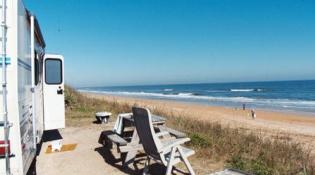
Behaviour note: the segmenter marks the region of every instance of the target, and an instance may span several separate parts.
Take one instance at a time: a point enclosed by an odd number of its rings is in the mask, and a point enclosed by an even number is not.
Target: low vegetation
[[[258,175],[289,174],[303,174],[308,175],[315,174],[315,165],[314,158],[310,152],[304,148],[298,143],[296,143],[289,139],[263,137],[263,135],[239,128],[232,128],[224,126],[220,124],[194,120],[184,115],[165,110],[165,109],[154,108],[150,110],[154,113],[167,117],[167,125],[187,133],[191,139],[191,141],[188,146],[192,147],[196,150],[198,159],[205,160],[223,161],[226,167],[234,168]],[[66,89],[66,96],[67,120],[71,120],[81,118],[88,118],[94,115],[94,111],[105,110],[110,111],[116,114],[123,112],[131,112],[131,104],[117,102],[100,99],[89,98],[68,87]]]
[[[126,104],[122,104],[115,101],[107,101],[105,100],[88,98],[73,89],[69,87],[65,87],[65,96],[66,114],[66,118],[69,122],[69,120],[86,118],[90,118],[90,117],[95,115],[95,111],[112,111],[114,117],[116,114],[124,112],[128,112],[132,109],[130,109],[130,105]]]

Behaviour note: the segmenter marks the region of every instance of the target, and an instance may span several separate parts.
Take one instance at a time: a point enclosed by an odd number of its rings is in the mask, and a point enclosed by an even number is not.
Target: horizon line
[[[213,82],[195,83],[188,83],[190,82],[184,83],[179,83],[159,84],[148,84],[130,85],[120,85],[102,86],[93,86],[75,87],[76,88],[89,88],[94,87],[92,88],[105,87],[132,87],[149,86],[163,86],[180,85],[192,85],[209,84],[221,84],[238,83],[251,83],[268,82],[280,82],[297,81],[315,81],[315,79],[295,79],[293,80],[276,80],[258,81],[260,80],[254,81],[240,81],[222,82]]]

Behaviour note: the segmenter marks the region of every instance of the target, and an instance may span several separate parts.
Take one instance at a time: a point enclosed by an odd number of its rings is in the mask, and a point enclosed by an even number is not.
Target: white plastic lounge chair
[[[188,138],[182,138],[168,141],[163,143],[159,138],[159,135],[156,134],[151,120],[151,115],[149,110],[145,108],[133,107],[132,110],[136,128],[138,134],[140,139],[140,141],[144,148],[145,153],[146,153],[148,158],[144,170],[144,175],[148,169],[148,167],[151,158],[161,163],[167,167],[166,175],[170,175],[174,166],[179,162],[183,161],[191,175],[195,175],[195,174],[187,158],[195,153],[194,150],[189,149],[180,145],[191,140]]]

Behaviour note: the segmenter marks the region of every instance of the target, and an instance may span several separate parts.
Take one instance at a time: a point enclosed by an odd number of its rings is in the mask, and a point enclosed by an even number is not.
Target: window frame
[[[55,58],[46,58],[44,63],[45,65],[44,64],[45,68],[45,83],[48,85],[59,85],[63,83],[63,64],[61,59]],[[59,61],[60,63],[60,81],[57,83],[51,83],[47,82],[47,66],[46,62],[51,60],[55,61]]]

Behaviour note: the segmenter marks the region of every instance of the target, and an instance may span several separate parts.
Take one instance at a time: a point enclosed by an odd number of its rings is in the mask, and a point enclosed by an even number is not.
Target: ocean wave
[[[105,94],[114,95],[134,96],[153,97],[165,98],[178,99],[193,99],[197,100],[216,101],[226,101],[241,102],[245,103],[246,102],[252,102],[255,100],[250,98],[244,97],[219,97],[207,96],[197,93],[178,93],[170,94],[160,93],[140,92],[136,92],[116,91],[94,91],[84,90],[80,90],[78,91],[84,92],[88,92]]]
[[[141,97],[152,98],[168,99],[181,100],[194,100],[206,102],[227,102],[235,104],[242,103],[258,105],[263,106],[272,106],[286,108],[303,108],[314,109],[315,111],[315,101],[296,100],[286,99],[262,99],[243,97],[233,97],[211,96],[206,96],[201,94],[193,93],[172,93],[168,94],[162,93],[138,92],[113,91],[98,91],[84,90],[80,90],[78,91],[84,92],[88,92],[105,94],[112,95]]]
[[[168,92],[173,91],[173,89],[164,89],[164,91]]]
[[[294,105],[309,106],[309,107],[311,106],[315,108],[315,101],[311,101],[299,100],[281,99],[262,99],[260,100],[266,103],[277,103],[283,105],[283,107],[293,107],[289,105]]]
[[[231,92],[260,92],[265,90],[263,89],[256,88],[254,89],[230,89]]]
[[[227,90],[206,90],[206,92],[214,93],[221,92],[227,92]]]

